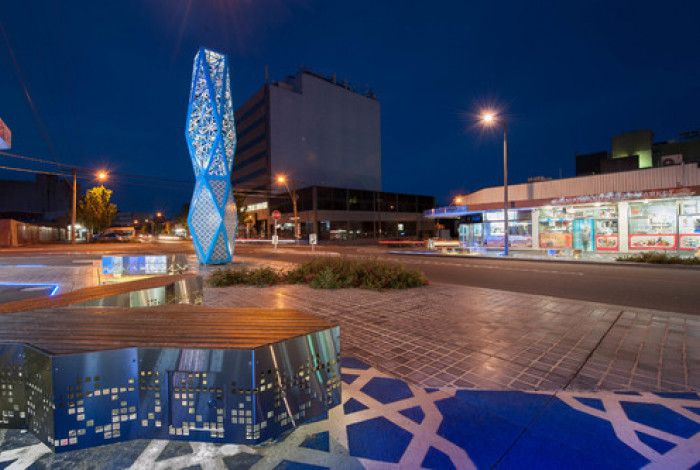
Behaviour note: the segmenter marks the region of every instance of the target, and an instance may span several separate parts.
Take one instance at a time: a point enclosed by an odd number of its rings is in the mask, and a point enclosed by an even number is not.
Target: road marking
[[[529,268],[520,268],[501,266],[494,266],[478,264],[460,263],[445,263],[437,262],[423,261],[421,262],[413,262],[409,264],[427,264],[439,266],[450,266],[470,268],[481,269],[489,269],[522,272],[529,272],[553,274],[557,274],[579,276],[583,276],[585,273],[578,271],[572,271],[574,272]]]

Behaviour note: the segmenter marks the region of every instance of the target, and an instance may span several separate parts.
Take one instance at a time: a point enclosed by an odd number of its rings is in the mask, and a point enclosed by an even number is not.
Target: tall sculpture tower
[[[195,56],[190,97],[187,115],[185,135],[195,174],[196,182],[188,217],[188,224],[196,253],[200,262],[204,264],[221,264],[231,262],[234,248],[237,226],[237,213],[232,191],[230,178],[236,143],[236,139],[229,73],[228,56],[201,47]]]

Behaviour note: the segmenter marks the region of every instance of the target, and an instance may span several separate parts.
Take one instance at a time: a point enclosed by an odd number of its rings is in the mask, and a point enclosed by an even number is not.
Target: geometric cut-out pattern
[[[188,216],[188,224],[198,259],[202,264],[224,264],[232,261],[237,229],[237,213],[231,187],[231,172],[236,144],[235,127],[229,73],[228,56],[200,47],[194,61],[192,82],[186,122],[185,136],[193,166],[196,182]]]

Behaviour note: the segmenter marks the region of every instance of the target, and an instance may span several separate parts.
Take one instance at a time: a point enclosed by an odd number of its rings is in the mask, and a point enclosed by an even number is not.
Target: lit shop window
[[[630,203],[629,208],[629,248],[635,250],[667,250],[676,248],[676,237],[677,205],[675,201],[661,201],[659,202],[652,202]]]
[[[694,250],[700,248],[700,198],[693,198],[688,200],[682,200],[680,204],[679,231],[679,249]]]

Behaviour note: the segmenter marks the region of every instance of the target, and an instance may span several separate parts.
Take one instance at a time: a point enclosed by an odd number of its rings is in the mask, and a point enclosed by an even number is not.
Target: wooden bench
[[[0,315],[0,387],[13,393],[0,395],[0,427],[28,429],[57,453],[134,439],[175,439],[252,445],[277,438],[302,423],[322,416],[331,408],[340,404],[340,330],[336,323],[293,310],[270,310],[254,308],[213,308],[197,305],[171,305],[149,308],[77,307],[69,305],[91,297],[77,292],[62,299],[33,303],[49,309],[10,312]],[[99,287],[94,296],[105,294]],[[30,306],[21,303],[22,311]],[[150,285],[159,285],[152,278]]]
[[[49,309],[12,314],[0,315],[0,342],[28,344],[51,355],[72,354],[133,347],[148,348],[227,349],[253,349],[335,327],[337,324],[309,314],[287,309],[231,308],[218,308],[190,305],[168,305],[159,307],[122,309],[101,307]]]

